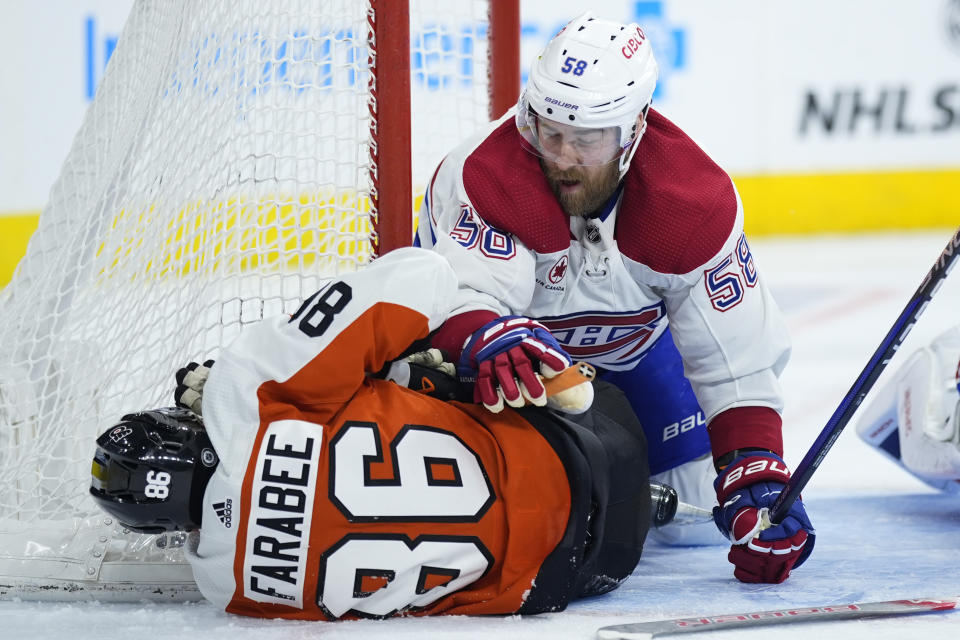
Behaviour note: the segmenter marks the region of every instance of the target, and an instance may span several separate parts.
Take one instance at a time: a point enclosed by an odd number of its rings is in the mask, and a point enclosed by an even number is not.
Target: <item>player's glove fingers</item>
[[[548,342],[529,336],[523,339],[520,344],[521,348],[526,352],[529,357],[540,363],[540,370],[543,371],[544,365],[556,371],[561,371],[572,364],[572,359],[559,346],[553,338]]]
[[[739,581],[754,583],[781,583],[789,576],[791,570],[800,564],[809,555],[808,544],[812,544],[812,537],[802,530],[790,538],[766,541],[756,538],[746,544],[732,546],[728,558],[735,567],[734,575]]]
[[[420,365],[438,370],[447,375],[456,376],[456,366],[451,362],[447,361],[442,351],[435,348],[431,348],[424,351],[416,352],[406,357],[405,360],[410,363]]]
[[[741,509],[736,513],[731,521],[729,531],[729,538],[734,545],[739,545],[747,543],[755,538],[760,532],[762,525],[758,509],[751,507],[747,507]]]
[[[523,400],[542,407],[546,402],[546,392],[540,376],[535,370],[535,365],[524,349],[515,347],[507,352],[509,356],[520,391]]]
[[[209,375],[210,369],[214,365],[214,360],[207,360],[202,365],[192,361],[184,367],[178,370],[175,377],[178,385],[182,384],[192,388],[201,388]]]
[[[175,375],[175,378],[178,385],[185,384],[185,377],[193,373],[200,365],[195,362],[191,362],[186,365],[178,370]]]
[[[192,411],[198,415],[202,415],[202,395],[193,389],[183,385],[179,385],[176,389],[174,394],[175,398],[175,404],[180,407],[188,409]]]
[[[507,405],[516,408],[524,406],[524,399],[517,378],[517,366],[523,366],[523,362],[515,362],[511,355],[519,350],[513,349],[496,355],[493,359],[493,366],[495,377],[495,383]],[[529,368],[529,360],[526,364]]]
[[[429,366],[436,366],[442,363],[444,359],[440,350],[435,348],[430,348],[423,351],[419,351],[411,354],[404,358],[407,362]]]
[[[479,365],[477,378],[474,387],[474,401],[482,404],[489,410],[494,413],[498,413],[503,410],[504,402],[504,398],[496,381],[496,376],[494,372],[494,363],[491,359],[483,362]]]
[[[766,554],[759,554],[749,549],[744,545],[732,546],[728,555],[728,561],[734,565],[734,577],[738,580],[745,583],[768,583],[777,584],[782,582],[789,576],[790,568],[787,563],[779,561],[771,561]]]
[[[177,386],[174,392],[174,399],[177,406],[189,409],[198,415],[202,415],[202,396],[204,387],[214,362],[213,360],[207,360],[202,365],[192,361],[184,367],[178,370],[175,376],[177,382]]]
[[[519,383],[520,390],[526,404],[529,404],[540,407],[546,406],[548,402],[548,398],[545,389],[541,391],[539,395],[535,395],[529,391],[525,384],[521,380]]]
[[[495,414],[501,412],[505,406],[504,398],[501,389],[497,388],[495,391],[495,401],[483,403],[486,409]]]
[[[535,370],[534,361],[533,363],[523,348],[515,347],[506,352],[512,367],[513,378],[500,385],[508,405],[515,408],[529,404],[536,406],[545,406],[547,402],[547,393],[540,376]],[[514,383],[519,391],[519,397],[511,396]]]
[[[541,374],[552,377],[569,366],[570,362],[565,353],[533,338],[525,338],[521,343],[519,348],[512,349],[510,353],[522,393],[526,401],[537,406],[544,406],[547,402],[547,393],[543,383]],[[533,362],[539,363],[538,368]]]
[[[769,554],[773,557],[791,555],[789,554],[798,555],[802,551],[808,538],[808,534],[804,531],[800,531],[789,538],[781,538],[769,540],[764,540],[760,537],[754,538],[748,541],[746,545],[749,549],[758,553],[762,553]]]
[[[193,389],[202,390],[203,387],[206,381],[206,377],[205,373],[209,370],[202,369],[198,372],[197,370],[187,370],[179,381],[183,385]]]
[[[771,554],[775,556],[799,556],[803,550],[809,538],[808,532],[801,530],[789,538],[785,538],[773,540],[768,543],[759,538],[751,542],[749,546],[762,548],[766,545]]]

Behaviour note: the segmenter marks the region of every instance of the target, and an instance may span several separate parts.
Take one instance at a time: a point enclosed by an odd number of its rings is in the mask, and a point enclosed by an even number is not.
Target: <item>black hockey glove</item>
[[[179,407],[189,409],[198,415],[202,415],[202,396],[204,387],[215,360],[206,360],[202,365],[192,361],[176,373],[177,386],[174,392],[175,404]]]
[[[415,353],[392,363],[386,375],[386,379],[413,390],[443,400],[456,400],[469,402],[471,398],[470,390],[456,378],[454,365],[446,360],[445,355],[438,349],[433,348]]]

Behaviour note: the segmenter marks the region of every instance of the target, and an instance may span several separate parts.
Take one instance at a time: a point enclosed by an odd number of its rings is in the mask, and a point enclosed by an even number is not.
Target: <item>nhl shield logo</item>
[[[591,222],[586,228],[586,236],[589,242],[594,244],[598,244],[601,240],[601,235],[599,227],[595,224]]]
[[[556,284],[563,280],[567,269],[568,261],[568,257],[564,254],[553,266],[548,273],[548,279],[552,284]]]

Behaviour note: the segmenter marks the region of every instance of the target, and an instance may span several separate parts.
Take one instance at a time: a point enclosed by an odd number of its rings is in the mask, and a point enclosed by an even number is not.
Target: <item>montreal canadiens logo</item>
[[[560,258],[550,270],[547,277],[552,284],[558,284],[564,277],[567,269],[568,261],[568,257],[565,255]]]
[[[584,360],[593,364],[616,370],[631,368],[644,354],[666,314],[663,301],[641,309],[624,312],[583,312],[554,317],[541,317],[537,320],[545,325],[565,350],[576,360]]]

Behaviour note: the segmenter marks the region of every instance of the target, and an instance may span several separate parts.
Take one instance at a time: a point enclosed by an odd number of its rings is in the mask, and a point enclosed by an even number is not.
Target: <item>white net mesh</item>
[[[174,371],[188,361],[213,357],[249,323],[278,312],[292,312],[324,277],[358,268],[371,259],[370,181],[369,6],[363,1],[179,1],[138,2],[133,8],[98,92],[66,160],[23,261],[0,297],[0,574],[0,594],[29,573],[37,557],[72,563],[84,580],[102,571],[97,561],[112,546],[100,538],[128,540],[127,548],[142,550],[144,541],[120,533],[102,518],[87,495],[94,437],[126,412],[170,404]],[[415,188],[421,189],[444,152],[487,119],[486,1],[421,0],[411,3],[413,173]],[[103,546],[100,556],[76,557],[74,538],[90,527]],[[63,537],[37,544],[38,532],[64,531]],[[65,569],[43,569],[47,578]]]

